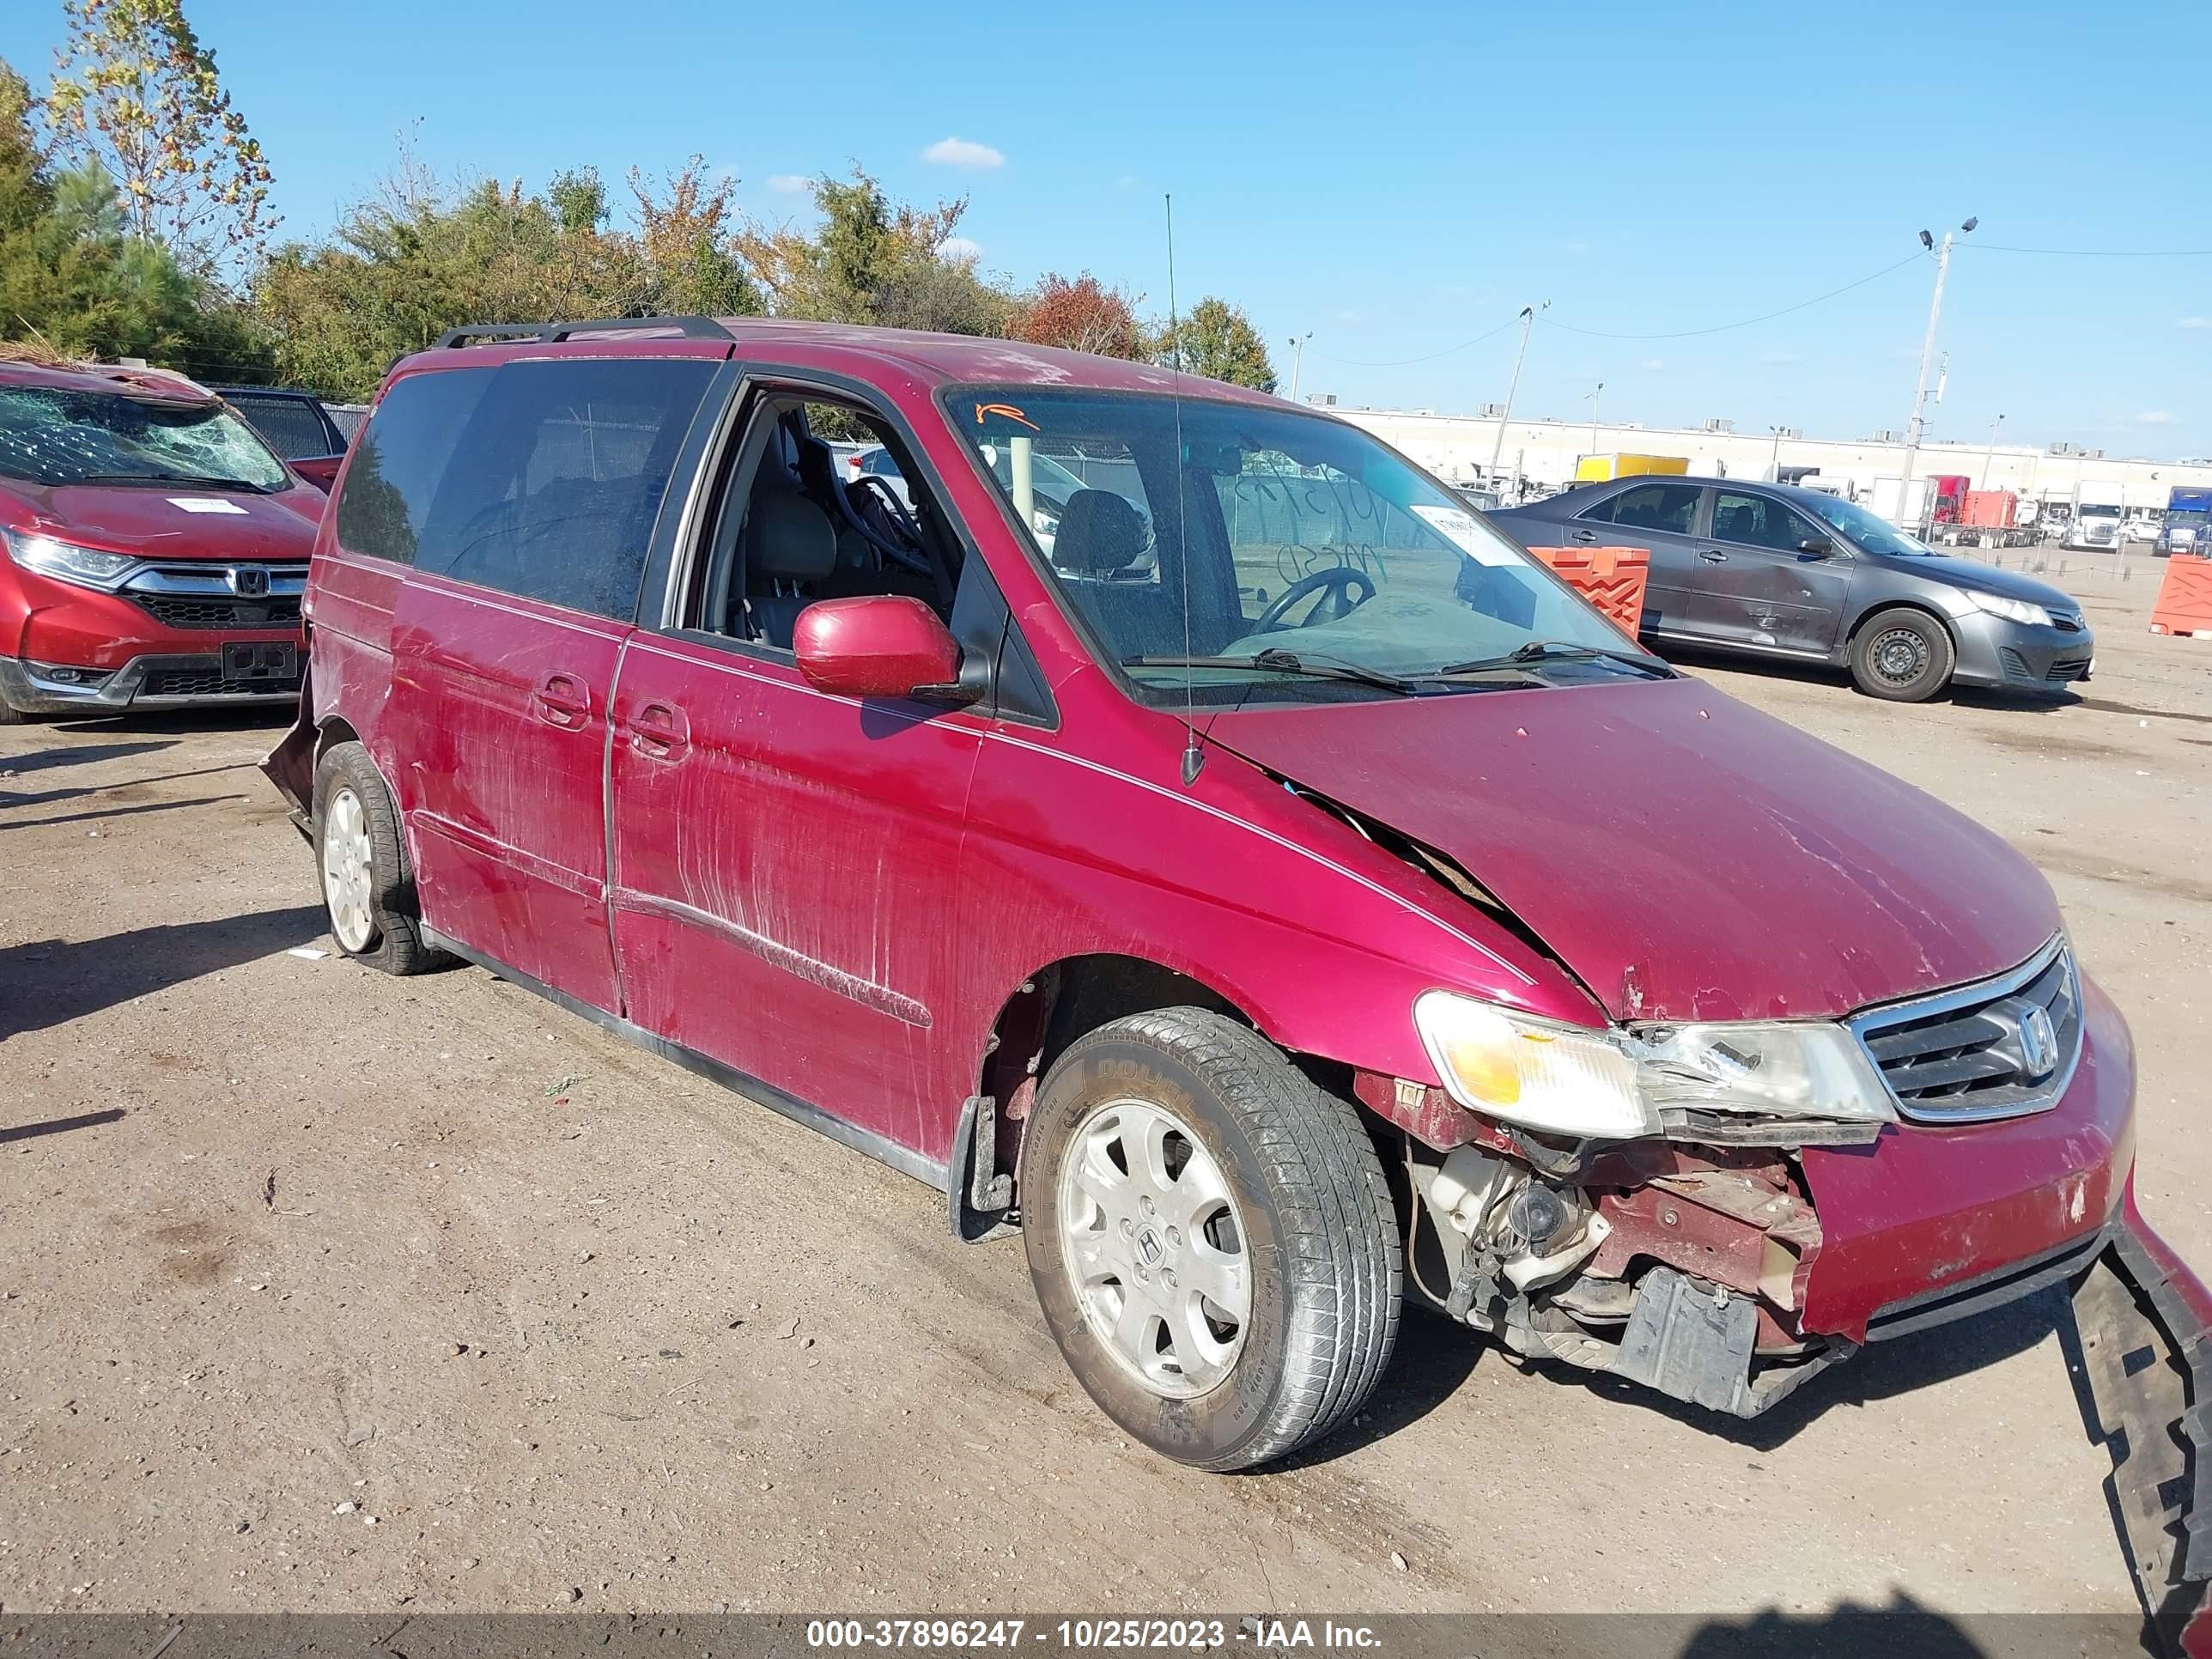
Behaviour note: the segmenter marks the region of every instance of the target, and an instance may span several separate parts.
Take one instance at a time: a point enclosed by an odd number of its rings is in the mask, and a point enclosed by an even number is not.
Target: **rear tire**
[[[1184,1006],[1118,1019],[1078,1040],[1054,1065],[1036,1097],[1020,1158],[1023,1229],[1032,1280],[1048,1326],[1077,1379],[1112,1420],[1150,1448],[1179,1462],[1219,1472],[1280,1458],[1340,1427],[1371,1394],[1393,1349],[1401,1307],[1401,1243],[1389,1186],[1355,1109],[1319,1088],[1256,1032],[1215,1012]]]
[[[440,964],[445,955],[423,943],[413,873],[393,801],[362,744],[350,741],[336,744],[324,755],[315,769],[312,823],[317,865],[332,936],[342,953],[396,976],[411,975]]]
[[[1879,699],[1905,702],[1922,702],[1937,695],[1948,684],[1955,666],[1955,649],[1943,624],[1923,611],[1905,607],[1893,607],[1876,613],[1862,624],[1852,642],[1850,662],[1853,679],[1860,691]]]

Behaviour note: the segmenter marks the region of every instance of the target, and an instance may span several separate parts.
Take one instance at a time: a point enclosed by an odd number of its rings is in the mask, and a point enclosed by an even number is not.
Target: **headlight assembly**
[[[1729,1139],[1729,1127],[1779,1120],[1807,1126],[1802,1139],[1823,1139],[1817,1126],[1844,1126],[1856,1139],[1896,1116],[1890,1093],[1854,1036],[1840,1024],[1819,1021],[1646,1024],[1597,1032],[1527,1017],[1451,993],[1431,990],[1416,1000],[1413,1020],[1428,1054],[1451,1096],[1472,1110],[1540,1133],[1584,1139],[1626,1139],[1678,1133],[1689,1139],[1708,1138],[1692,1121],[1721,1124],[1711,1138]]]
[[[1960,589],[1963,597],[1977,609],[2018,623],[2047,627],[2052,625],[2052,617],[2045,607],[2027,601],[1970,589]]]
[[[46,535],[9,532],[5,542],[16,565],[59,580],[104,591],[113,591],[137,569],[139,561],[133,557],[79,547]]]

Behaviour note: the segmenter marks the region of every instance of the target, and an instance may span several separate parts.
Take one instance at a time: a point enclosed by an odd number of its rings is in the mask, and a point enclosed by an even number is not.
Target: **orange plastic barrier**
[[[2174,554],[2171,556],[2149,626],[2153,634],[2212,637],[2212,558]]]
[[[1530,549],[1632,639],[1638,635],[1648,581],[1650,550],[1622,546],[1594,547],[1536,547]]]

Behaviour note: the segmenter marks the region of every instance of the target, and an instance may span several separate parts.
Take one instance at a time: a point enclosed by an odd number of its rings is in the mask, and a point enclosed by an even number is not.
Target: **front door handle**
[[[1725,551],[1717,549],[1708,549],[1701,551],[1698,556],[1701,562],[1711,563],[1723,563],[1728,562],[1729,556]]]
[[[535,690],[534,702],[538,717],[547,723],[563,729],[580,728],[591,714],[590,690],[575,676],[557,672],[549,675]]]
[[[681,710],[670,704],[654,702],[641,705],[629,719],[630,739],[634,750],[648,757],[665,760],[673,758],[688,746],[688,723]]]

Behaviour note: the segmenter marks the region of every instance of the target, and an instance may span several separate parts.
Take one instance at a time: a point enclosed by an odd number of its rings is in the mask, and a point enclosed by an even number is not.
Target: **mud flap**
[[[2074,1286],[2072,1331],[2063,1331],[2069,1369],[2088,1431],[2112,1459],[2106,1494],[2146,1617],[2163,1650],[2176,1654],[2212,1654],[2212,1613],[2207,1611],[2207,1584],[2212,1578],[2212,1493],[2207,1491],[2208,1404],[2212,1404],[2212,1334],[2206,1329],[2212,1297],[2136,1212],[2130,1194],[2124,1225]]]
[[[311,836],[311,804],[318,736],[314,720],[311,657],[302,664],[300,697],[295,722],[260,763],[260,769],[292,807],[290,819],[304,836]]]
[[[946,1187],[951,1224],[954,1237],[964,1243],[977,1243],[1011,1236],[1019,1230],[1011,1218],[1012,1180],[1011,1174],[996,1170],[997,1113],[994,1097],[969,1097],[957,1120],[947,1170]]]

